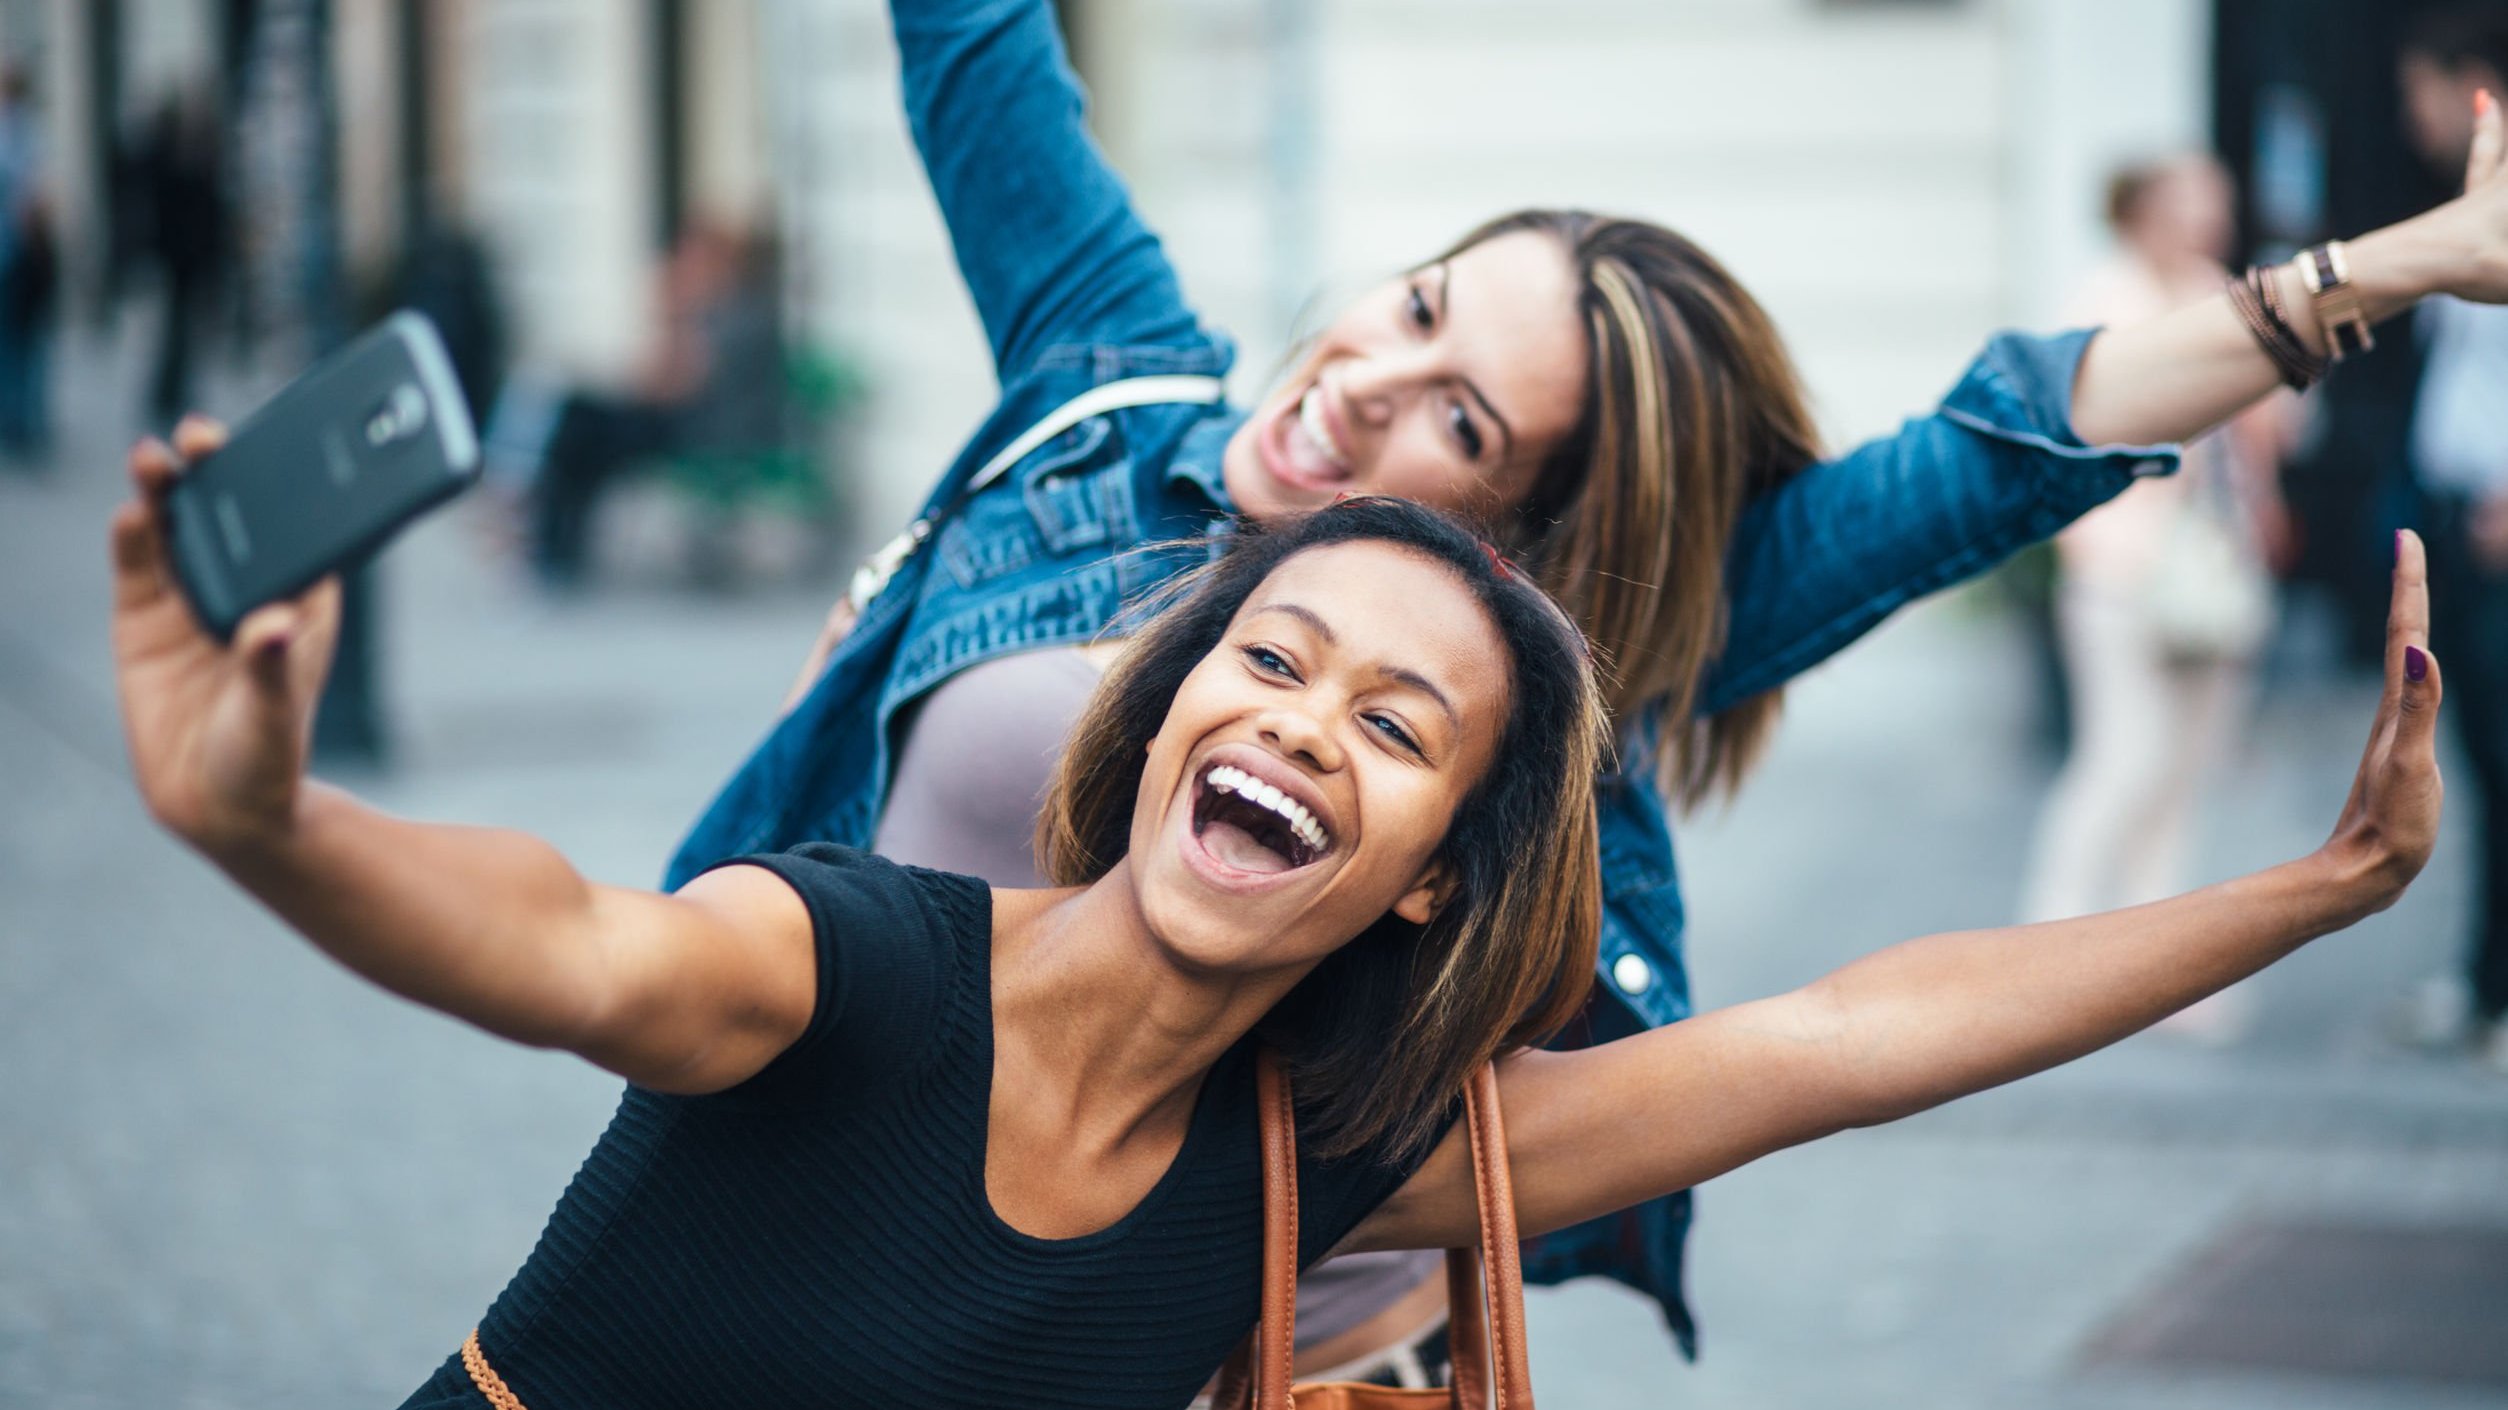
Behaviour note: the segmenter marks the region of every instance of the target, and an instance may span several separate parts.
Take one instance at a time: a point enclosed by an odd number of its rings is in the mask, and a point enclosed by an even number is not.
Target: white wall
[[[504,295],[513,306],[517,358],[525,366],[598,381],[623,376],[648,339],[654,240],[643,6],[611,0],[498,0],[464,6],[459,14],[467,92],[463,154],[468,210],[497,257]]]
[[[1493,0],[1376,0],[1332,7],[1323,93],[1328,151],[1321,201],[1339,274],[1379,273],[1426,256],[1483,218],[1523,204],[1579,205],[1663,222],[1697,239],[1761,297],[1793,342],[1833,435],[1865,435],[1938,395],[2003,305],[2001,103],[2008,58],[1990,6],[1903,7],[1844,13],[1792,0],[1591,0],[1532,7]]]
[[[94,102],[88,46],[94,37],[80,15],[86,0],[45,0],[40,19],[43,56],[37,79],[45,121],[65,281],[76,290],[93,291],[100,287],[106,261],[102,205],[107,155],[100,135],[83,118]]]
[[[366,278],[389,271],[409,214],[403,209],[400,34],[393,0],[334,0],[330,33],[339,140],[336,180],[339,194],[342,255],[353,277]]]
[[[121,20],[121,90],[125,118],[146,116],[180,86],[212,81],[210,69],[215,60],[214,19],[210,0],[126,0]]]
[[[771,209],[771,185],[761,67],[764,57],[756,0],[704,0],[688,10],[687,100],[688,206],[691,214],[743,229]]]
[[[2212,6],[2205,0],[2007,0],[2015,57],[2011,110],[2014,261],[2020,279],[2014,310],[2034,323],[2053,319],[2072,285],[2112,246],[2100,208],[2108,175],[2124,163],[2208,147],[2211,127]]]

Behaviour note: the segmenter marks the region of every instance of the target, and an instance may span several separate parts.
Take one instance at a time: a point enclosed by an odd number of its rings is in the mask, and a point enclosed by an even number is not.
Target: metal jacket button
[[[1624,993],[1633,996],[1643,993],[1651,987],[1654,981],[1652,968],[1645,959],[1634,953],[1621,955],[1611,966],[1611,977],[1616,986]]]

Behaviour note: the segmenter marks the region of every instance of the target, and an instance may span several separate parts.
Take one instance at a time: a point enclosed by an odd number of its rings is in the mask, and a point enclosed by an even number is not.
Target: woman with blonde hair
[[[674,885],[729,857],[826,840],[1017,886],[1041,881],[1029,844],[1046,780],[1137,594],[1204,560],[1240,519],[1258,524],[1350,494],[1392,494],[1469,516],[1561,603],[1594,643],[1616,746],[1596,788],[1604,903],[1595,999],[1563,1042],[1604,1040],[1673,1022],[1690,1012],[1669,810],[1739,782],[1777,717],[1779,688],[1909,601],[1988,567],[2176,460],[2172,445],[2234,415],[2329,346],[2296,268],[2268,272],[2280,321],[2258,332],[2226,296],[2128,329],[1990,339],[1938,407],[1878,441],[1825,457],[1785,344],[1758,302],[1706,251],[1661,226],[1571,210],[1499,217],[1339,309],[1251,409],[1223,402],[1231,345],[1196,319],[1159,244],[1083,126],[1081,97],[1046,0],[893,0],[908,119],[995,360],[1002,396],[903,535],[873,559],[834,612],[790,704],[687,836],[667,875]],[[2492,156],[2467,199],[2352,244],[2338,285],[2382,319],[2433,289],[2508,300],[2508,197]],[[1443,1318],[1433,1256],[1329,1267],[1306,1283],[1300,1329],[1306,1366],[1417,1380]],[[1681,1274],[1690,1200],[1683,1193],[1534,1243],[1525,1268],[1537,1282],[1604,1273],[1652,1295],[1685,1350],[1695,1339]]]

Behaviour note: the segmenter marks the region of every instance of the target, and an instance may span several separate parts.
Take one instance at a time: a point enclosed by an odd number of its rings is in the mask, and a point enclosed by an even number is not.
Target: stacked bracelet
[[[2228,286],[2229,299],[2254,339],[2279,370],[2283,383],[2296,391],[2305,391],[2324,375],[2328,360],[2310,351],[2287,319],[2271,270],[2256,266]]]
[[[2277,268],[2252,267],[2247,277],[2263,308],[2281,346],[2294,360],[2295,367],[2311,383],[2322,379],[2334,359],[2329,355],[2321,355],[2311,351],[2298,333],[2283,298],[2281,282],[2276,278]]]
[[[2375,347],[2370,322],[2356,285],[2351,281],[2346,249],[2341,241],[2333,241],[2307,249],[2297,261],[2303,281],[2327,338],[2332,359],[2339,361]]]

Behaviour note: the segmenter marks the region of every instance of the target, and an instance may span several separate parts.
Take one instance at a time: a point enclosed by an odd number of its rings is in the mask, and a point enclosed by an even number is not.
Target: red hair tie
[[[1480,544],[1488,558],[1493,569],[1501,579],[1513,581],[1518,575],[1514,567],[1491,542],[1484,540]]]

